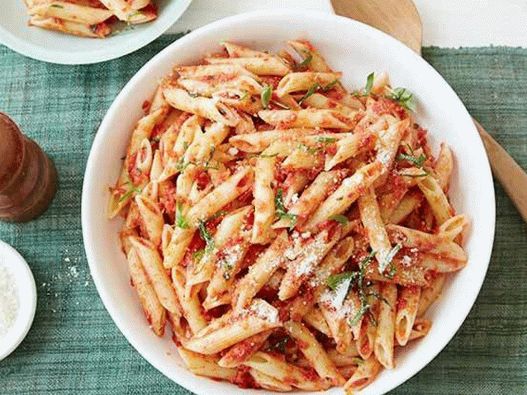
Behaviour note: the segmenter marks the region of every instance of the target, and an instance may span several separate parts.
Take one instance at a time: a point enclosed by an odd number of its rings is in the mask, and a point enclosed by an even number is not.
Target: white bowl
[[[96,39],[79,37],[27,25],[29,18],[25,4],[22,0],[10,0],[2,2],[2,12],[0,12],[0,42],[13,50],[31,58],[53,63],[66,64],[85,64],[96,63],[120,57],[132,52],[148,44],[158,37],[177,21],[190,4],[191,0],[157,0],[159,14],[157,19],[148,23],[134,26],[130,29],[103,39]]]
[[[24,259],[15,249],[4,242],[0,240],[0,264],[5,267],[15,285],[17,294],[18,306],[18,313],[15,320],[0,343],[0,361],[4,359],[18,347],[27,334],[32,324],[35,315],[37,296],[36,288],[34,278],[30,269],[27,263]]]
[[[175,42],[150,60],[127,84],[111,106],[99,129],[88,160],[83,189],[82,219],[85,247],[93,278],[103,301],[114,321],[132,345],[154,366],[172,380],[199,394],[224,393],[262,393],[257,391],[238,389],[232,385],[194,376],[183,367],[169,335],[162,339],[156,337],[148,328],[134,291],[129,284],[129,276],[125,259],[119,248],[117,233],[121,225],[120,220],[108,221],[105,216],[109,185],[117,178],[132,129],[141,115],[141,103],[152,95],[159,79],[170,72],[174,64],[192,64],[210,51],[217,50],[219,41],[229,39],[263,49],[278,50],[287,39],[301,38],[310,39],[336,70],[343,71],[345,86],[362,87],[370,71],[388,71],[395,86],[404,86],[416,94],[418,101],[417,121],[430,130],[432,145],[437,149],[440,141],[450,144],[456,159],[450,194],[454,208],[469,217],[472,223],[465,248],[470,258],[467,267],[451,277],[441,298],[427,315],[434,322],[429,335],[397,353],[397,367],[390,371],[383,371],[373,383],[364,390],[363,394],[380,394],[395,388],[420,370],[436,356],[454,335],[465,319],[477,296],[485,276],[493,243],[495,220],[495,199],[490,169],[482,143],[467,111],[453,90],[431,66],[404,45],[383,33],[365,25],[342,17],[322,13],[276,11],[244,14],[224,19],[199,29]],[[340,394],[342,389],[331,389],[327,394]]]

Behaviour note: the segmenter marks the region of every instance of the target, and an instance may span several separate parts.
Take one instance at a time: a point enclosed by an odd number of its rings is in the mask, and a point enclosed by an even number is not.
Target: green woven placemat
[[[83,175],[88,153],[99,123],[118,92],[145,62],[174,40],[176,36],[165,36],[140,51],[117,60],[91,66],[60,66],[30,60],[0,46],[0,109],[13,117],[27,134],[39,142],[55,161],[60,175],[60,188],[51,208],[38,220],[22,225],[0,224],[0,238],[15,247],[29,262],[36,279],[39,297],[35,322],[25,341],[12,355],[0,363],[0,394],[27,393],[50,394],[82,392],[87,393],[189,393],[166,378],[146,362],[128,343],[114,324],[103,306],[90,277],[82,243],[80,209]],[[393,392],[399,394],[527,394],[527,234],[525,226],[500,186],[496,184],[497,204],[497,225],[494,252],[486,281],[476,304],[460,331],[441,354],[422,372]],[[457,50],[429,48],[424,50],[424,56],[451,83],[471,112],[523,166],[527,168],[527,49],[491,48]]]

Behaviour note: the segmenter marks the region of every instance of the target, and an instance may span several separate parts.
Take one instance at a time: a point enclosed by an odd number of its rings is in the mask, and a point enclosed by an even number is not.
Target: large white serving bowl
[[[193,0],[157,0],[158,12],[158,18],[152,22],[132,26],[128,29],[103,39],[84,38],[27,25],[29,18],[25,4],[22,0],[2,1],[2,12],[0,12],[0,43],[23,55],[42,61],[61,64],[85,64],[96,63],[120,57],[132,52],[148,44],[162,34],[173,24],[177,21]]]
[[[236,389],[233,385],[194,376],[183,367],[168,333],[165,338],[157,338],[149,329],[134,291],[130,286],[127,265],[119,247],[118,232],[121,225],[120,220],[108,221],[105,216],[109,187],[117,178],[130,135],[136,122],[141,116],[141,103],[152,95],[159,79],[168,73],[175,64],[192,64],[209,52],[218,50],[220,40],[231,40],[262,49],[279,50],[288,39],[310,39],[335,69],[344,72],[344,84],[348,87],[362,87],[369,72],[388,71],[393,85],[406,87],[416,94],[418,101],[417,121],[430,130],[430,139],[435,150],[443,140],[452,148],[456,164],[449,195],[456,210],[467,215],[471,222],[465,247],[469,257],[468,267],[450,277],[440,299],[428,313],[433,325],[428,336],[397,352],[396,369],[381,373],[375,382],[364,390],[363,394],[380,394],[395,388],[428,364],[446,345],[462,324],[476,299],[486,273],[493,243],[495,220],[495,199],[490,169],[483,146],[472,121],[460,99],[439,74],[426,62],[402,44],[381,32],[358,22],[332,15],[297,11],[277,11],[244,14],[224,19],[199,29],[175,42],[157,55],[142,68],[122,90],[110,108],[99,129],[88,160],[83,189],[82,219],[85,247],[93,278],[102,299],[114,321],[131,344],[155,367],[175,382],[199,394],[256,394],[260,391]],[[327,394],[342,394],[342,389],[331,389]]]

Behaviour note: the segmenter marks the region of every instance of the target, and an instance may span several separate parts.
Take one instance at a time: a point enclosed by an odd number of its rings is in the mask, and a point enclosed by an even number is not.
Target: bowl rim
[[[24,56],[40,61],[57,64],[72,65],[94,64],[119,58],[146,46],[159,37],[173,25],[183,15],[193,0],[178,0],[178,3],[174,3],[175,12],[171,12],[171,18],[155,21],[143,31],[133,35],[133,39],[121,44],[119,49],[112,48],[108,45],[96,50],[83,52],[78,52],[73,56],[47,49],[42,46],[25,40],[16,36],[9,30],[0,25],[0,43],[6,46],[12,50]]]
[[[116,311],[118,307],[111,298],[99,279],[99,273],[92,248],[90,219],[87,214],[90,204],[88,200],[87,193],[96,173],[95,164],[93,158],[104,142],[114,110],[126,101],[136,83],[142,79],[144,74],[166,55],[180,47],[184,47],[188,43],[211,30],[217,29],[245,19],[283,17],[287,15],[297,18],[307,17],[324,19],[325,22],[340,21],[355,25],[356,29],[367,32],[375,36],[411,56],[425,68],[444,82],[445,86],[457,101],[456,105],[465,111],[467,119],[471,120],[469,113],[457,94],[443,77],[424,59],[402,43],[391,36],[366,24],[348,18],[333,14],[314,11],[286,10],[262,10],[243,13],[218,20],[195,30],[171,44],[162,50],[151,59],[131,78],[114,100],[103,119],[96,135],[88,158],[83,186],[82,201],[82,227],[86,253],[94,282],[105,307],[119,329],[128,341],[148,362],[172,381],[198,394],[205,394],[198,381],[207,379],[196,376],[194,380],[180,376],[175,380],[167,368],[154,358],[146,355],[146,350],[141,350],[128,329],[125,321],[120,319]],[[484,259],[478,263],[482,266],[476,279],[478,285],[472,288],[470,293],[464,294],[464,300],[471,302],[465,303],[463,309],[457,312],[458,318],[451,331],[436,345],[423,356],[418,368],[400,374],[388,384],[381,388],[381,393],[385,393],[398,387],[426,367],[449,343],[462,326],[475,303],[485,279],[491,256],[495,233],[495,194],[490,167],[484,146],[474,124],[470,121],[471,127],[465,132],[477,135],[476,143],[479,150],[483,153],[481,173],[484,180],[489,181],[488,186],[489,202],[487,238],[483,253]],[[233,391],[239,389],[233,387]]]

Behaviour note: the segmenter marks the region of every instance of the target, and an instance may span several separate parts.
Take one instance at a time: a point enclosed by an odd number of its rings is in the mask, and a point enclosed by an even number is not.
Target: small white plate
[[[0,264],[6,268],[15,284],[18,301],[18,313],[15,321],[8,331],[5,338],[0,342],[0,362],[15,350],[26,336],[33,322],[36,308],[37,296],[35,283],[33,275],[26,261],[14,248],[0,240]]]
[[[133,26],[133,29],[122,32],[103,39],[96,39],[80,37],[48,30],[28,25],[29,16],[23,0],[2,1],[2,10],[0,14],[0,42],[15,51],[31,58],[52,63],[65,64],[87,64],[96,63],[113,59],[126,55],[148,44],[165,32],[169,27],[177,21],[190,4],[192,0],[155,0],[158,7],[158,18],[152,22]]]

